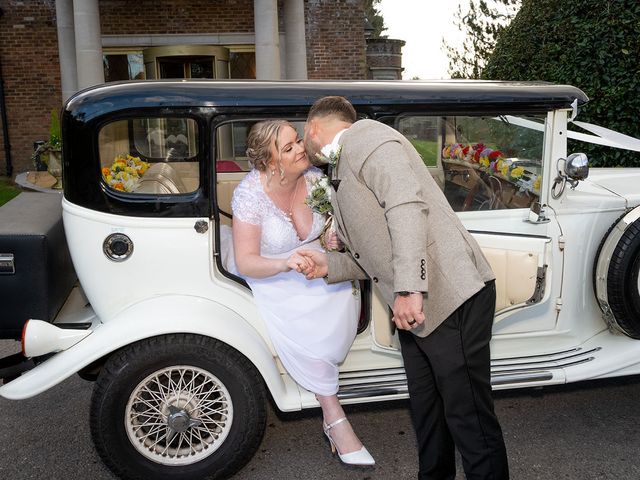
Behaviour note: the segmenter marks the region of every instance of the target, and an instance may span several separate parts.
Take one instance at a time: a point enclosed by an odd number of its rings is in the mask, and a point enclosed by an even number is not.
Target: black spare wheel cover
[[[624,213],[613,225],[604,237],[599,248],[594,267],[594,283],[596,296],[609,326],[635,339],[640,339],[640,286],[639,282],[640,260],[640,206]]]

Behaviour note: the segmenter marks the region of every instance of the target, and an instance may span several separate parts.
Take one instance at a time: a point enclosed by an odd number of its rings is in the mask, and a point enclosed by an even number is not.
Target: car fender
[[[277,367],[275,359],[263,337],[242,317],[232,310],[220,304],[201,297],[172,295],[148,299],[133,305],[123,311],[107,322],[98,324],[90,335],[68,349],[57,354],[18,378],[0,388],[0,395],[9,399],[22,399],[34,396],[56,385],[89,364],[127,345],[146,338],[175,333],[191,333],[215,338],[231,346],[247,357],[259,371],[279,408],[289,411],[301,408],[299,393],[293,382],[285,382]]]

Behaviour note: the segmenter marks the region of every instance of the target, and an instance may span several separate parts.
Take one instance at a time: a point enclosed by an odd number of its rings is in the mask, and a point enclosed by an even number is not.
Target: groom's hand
[[[304,267],[298,270],[299,272],[304,274],[307,279],[324,278],[328,273],[328,262],[326,254],[322,252],[314,250],[298,250],[297,253],[305,258],[306,261]]]
[[[410,330],[420,325],[424,322],[425,318],[423,311],[423,294],[420,292],[414,292],[406,296],[396,295],[393,308],[393,320],[398,329]]]

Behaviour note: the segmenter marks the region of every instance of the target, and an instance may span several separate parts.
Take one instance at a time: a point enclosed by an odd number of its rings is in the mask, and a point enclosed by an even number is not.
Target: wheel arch
[[[187,333],[211,337],[227,344],[245,356],[259,372],[278,407],[284,410],[296,410],[301,408],[299,394],[291,391],[293,385],[285,383],[279,371],[270,347],[258,331],[236,312],[221,304],[201,297],[176,295],[151,298],[135,304],[124,310],[107,322],[101,324],[87,337],[72,347],[55,355],[42,364],[6,385],[0,387],[0,396],[11,399],[22,399],[34,396],[52,387],[87,366],[102,361],[121,348],[143,339],[175,333]]]
[[[603,317],[609,328],[634,338],[640,338],[640,320],[637,325],[624,325],[624,319],[615,317],[617,311],[620,318],[620,299],[611,295],[612,288],[619,288],[621,280],[621,269],[615,263],[634,261],[640,254],[638,246],[640,242],[640,205],[627,211],[614,222],[604,236],[599,247],[594,264],[593,282],[596,299],[603,313]]]

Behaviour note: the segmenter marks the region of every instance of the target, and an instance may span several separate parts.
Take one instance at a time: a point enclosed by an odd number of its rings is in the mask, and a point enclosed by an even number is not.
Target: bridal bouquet
[[[134,191],[138,184],[140,178],[151,165],[147,162],[143,161],[138,157],[130,155],[121,154],[116,156],[111,166],[102,168],[101,170],[103,179],[108,185],[117,190],[128,192]]]
[[[331,202],[331,188],[329,184],[329,180],[327,176],[323,176],[314,182],[305,200],[305,204],[310,207],[312,211],[328,217],[320,238],[321,243],[325,249],[330,250],[327,246],[325,239],[327,233],[335,233],[333,214],[333,208]]]

